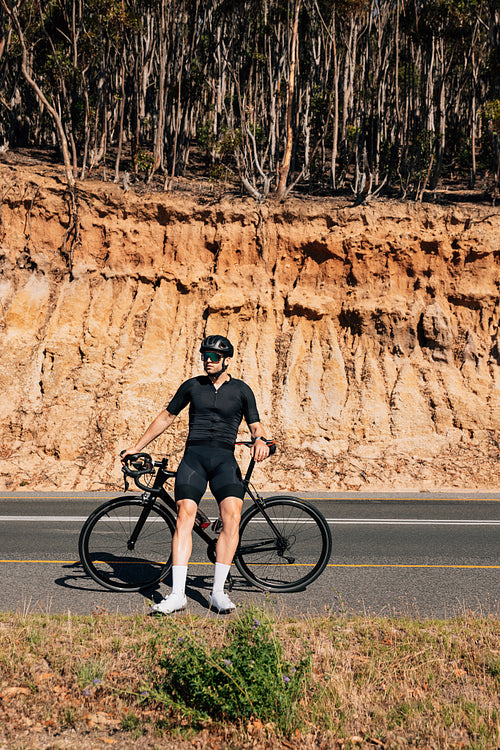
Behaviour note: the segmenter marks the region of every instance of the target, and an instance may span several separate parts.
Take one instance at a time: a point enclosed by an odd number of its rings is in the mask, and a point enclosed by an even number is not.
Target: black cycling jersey
[[[242,381],[232,377],[216,389],[208,376],[197,376],[186,381],[182,384],[168,405],[167,410],[170,414],[177,415],[189,404],[189,430],[187,446],[209,444],[216,446],[234,448],[239,426],[243,418],[250,424],[260,421],[254,395],[250,387]]]

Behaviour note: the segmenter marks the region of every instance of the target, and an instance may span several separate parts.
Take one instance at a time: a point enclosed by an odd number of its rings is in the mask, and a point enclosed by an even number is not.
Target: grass
[[[495,617],[465,616],[444,621],[338,615],[310,618],[277,618],[262,611],[242,610],[237,617],[213,619],[191,616],[158,619],[97,613],[90,617],[0,613],[0,750],[114,747],[121,750],[257,748],[470,748],[490,750],[500,747],[500,626]]]

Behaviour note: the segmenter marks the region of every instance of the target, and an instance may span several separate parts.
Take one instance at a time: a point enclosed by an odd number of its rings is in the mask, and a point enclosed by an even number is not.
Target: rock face
[[[207,333],[221,332],[232,340],[237,352],[231,371],[254,388],[266,431],[279,440],[279,455],[258,469],[258,484],[273,489],[305,490],[467,487],[493,487],[499,484],[498,439],[500,424],[500,215],[495,209],[470,205],[441,206],[386,202],[351,208],[334,201],[289,201],[284,205],[258,206],[249,199],[203,202],[181,193],[138,195],[108,183],[88,182],[80,186],[80,242],[73,250],[67,241],[68,212],[63,183],[54,169],[40,167],[29,172],[4,165],[0,176],[1,350],[0,486],[4,489],[108,489],[121,482],[117,453],[135,441],[185,378],[201,372],[198,356],[199,340]],[[173,468],[179,459],[187,429],[187,414],[181,415],[170,432],[150,446],[155,456],[171,453]]]

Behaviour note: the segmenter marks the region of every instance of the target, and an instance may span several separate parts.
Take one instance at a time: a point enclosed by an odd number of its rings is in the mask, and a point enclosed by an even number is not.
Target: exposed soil
[[[423,204],[387,198],[355,207],[351,196],[295,196],[282,203],[257,204],[231,186],[178,178],[169,194],[160,190],[161,182],[132,181],[128,190],[96,174],[78,185],[78,214],[73,225],[62,170],[41,153],[5,153],[0,176],[1,351],[0,486],[6,489],[111,489],[121,482],[117,453],[135,440],[184,379],[200,372],[197,345],[204,333],[220,331],[232,338],[238,352],[230,370],[254,388],[265,430],[279,440],[279,454],[260,469],[258,481],[270,489],[307,490],[495,488],[499,485],[500,369],[500,216],[480,192],[442,190]],[[170,432],[151,446],[155,454],[170,453],[174,467],[181,453],[188,422],[183,414]]]

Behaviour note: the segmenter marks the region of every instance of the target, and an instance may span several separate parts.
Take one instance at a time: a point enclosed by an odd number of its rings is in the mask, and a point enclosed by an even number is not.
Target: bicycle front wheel
[[[302,590],[316,579],[324,570],[330,557],[332,544],[331,533],[325,518],[313,505],[294,497],[278,496],[264,501],[263,513],[256,504],[243,515],[240,526],[240,542],[234,561],[239,572],[251,583],[263,589],[278,592],[290,592]]]
[[[110,590],[132,592],[153,587],[167,576],[171,567],[171,552],[172,538],[175,528],[174,521],[168,512],[158,505],[154,505],[146,511],[147,503],[139,495],[114,499],[97,508],[88,518],[81,531],[79,541],[80,560],[86,572],[99,584]],[[142,527],[136,540],[133,536],[140,518]]]

